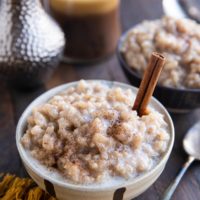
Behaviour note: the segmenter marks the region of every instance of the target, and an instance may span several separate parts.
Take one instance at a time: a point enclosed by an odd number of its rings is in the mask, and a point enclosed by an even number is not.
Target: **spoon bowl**
[[[199,120],[196,124],[189,129],[183,141],[183,145],[184,149],[188,154],[192,156],[196,159],[200,160],[200,122]]]
[[[183,176],[187,170],[194,160],[200,160],[200,121],[199,121],[191,127],[184,138],[183,143],[184,150],[186,151],[189,156],[187,161],[183,166],[181,170],[173,182],[169,185],[164,194],[161,200],[170,200],[180,181]]]

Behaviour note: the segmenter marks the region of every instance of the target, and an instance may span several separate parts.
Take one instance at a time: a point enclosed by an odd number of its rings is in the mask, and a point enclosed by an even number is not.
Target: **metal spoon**
[[[165,200],[170,200],[180,181],[183,176],[188,168],[194,160],[200,160],[200,122],[199,120],[196,124],[189,129],[183,141],[183,146],[186,152],[187,152],[189,156],[187,161],[183,166],[181,170],[174,181],[171,183],[165,192],[162,198],[160,199]]]

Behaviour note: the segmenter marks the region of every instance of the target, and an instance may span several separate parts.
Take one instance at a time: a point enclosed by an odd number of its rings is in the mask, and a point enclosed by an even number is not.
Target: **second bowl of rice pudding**
[[[146,20],[136,25],[121,36],[118,47],[118,57],[122,67],[130,81],[133,85],[138,87],[142,78],[152,51],[156,51],[162,53],[166,58],[166,62],[158,82],[158,86],[154,94],[163,104],[166,107],[171,111],[178,112],[185,112],[200,107],[200,47],[199,43],[200,37],[200,25],[194,21],[189,19],[178,19],[165,16],[160,19],[152,20]]]
[[[18,150],[27,171],[40,187],[61,200],[75,199],[98,200],[117,199],[130,199],[135,197],[147,189],[159,176],[163,170],[171,152],[174,140],[174,129],[172,121],[168,113],[165,109],[158,101],[153,98],[148,108],[150,114],[139,117],[136,112],[131,109],[137,92],[137,89],[128,85],[116,82],[95,80],[87,81],[82,80],[80,81],[67,84],[60,86],[49,91],[39,97],[31,103],[22,115],[17,126],[17,133],[16,138]]]

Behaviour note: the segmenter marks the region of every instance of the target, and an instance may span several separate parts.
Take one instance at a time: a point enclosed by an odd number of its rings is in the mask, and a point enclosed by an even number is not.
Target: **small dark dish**
[[[154,92],[154,96],[171,112],[181,113],[188,112],[199,107],[200,107],[200,89],[181,89],[166,87],[158,85],[157,85],[155,90]],[[141,80],[141,76],[135,71],[130,68],[126,62],[124,57],[122,53],[121,52],[121,48],[124,41],[128,32],[125,32],[121,37],[118,44],[117,51],[117,56],[121,66],[125,74],[133,86],[139,87]]]

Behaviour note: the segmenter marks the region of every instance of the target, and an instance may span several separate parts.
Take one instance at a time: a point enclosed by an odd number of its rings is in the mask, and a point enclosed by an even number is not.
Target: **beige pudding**
[[[200,25],[193,21],[188,19],[176,19],[169,17],[163,17],[162,19],[149,21],[145,21],[139,24],[129,31],[128,32],[121,50],[128,65],[139,74],[142,75],[146,69],[147,63],[151,55],[152,51],[156,51],[162,53],[167,59],[162,73],[159,80],[159,84],[163,86],[178,88],[200,88]]]
[[[119,178],[125,180],[136,177],[155,167],[162,158],[167,149],[170,138],[169,127],[165,121],[164,116],[151,107],[149,107],[150,113],[140,118],[135,111],[131,111],[135,96],[131,89],[126,90],[118,87],[109,87],[108,85],[98,82],[89,82],[81,80],[76,87],[71,87],[53,97],[46,103],[34,109],[27,122],[27,129],[21,141],[25,149],[37,160],[43,165],[59,173],[69,182],[80,184],[102,183]]]

